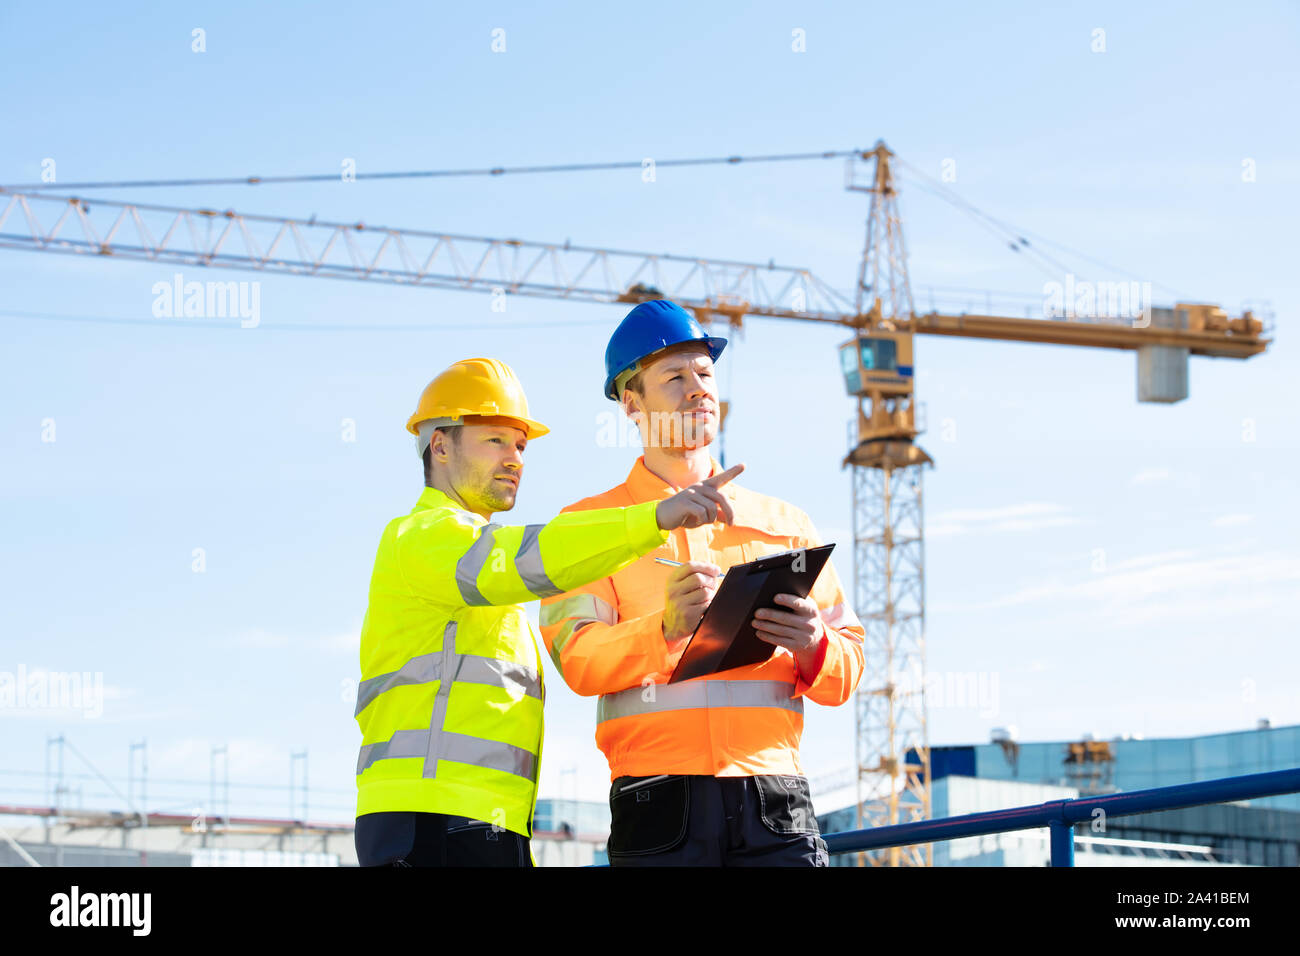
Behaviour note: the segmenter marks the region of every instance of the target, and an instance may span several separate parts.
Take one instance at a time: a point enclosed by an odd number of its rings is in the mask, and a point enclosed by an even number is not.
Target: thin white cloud
[[[927,537],[945,537],[971,533],[1014,532],[1029,532],[1047,528],[1083,524],[1083,519],[1066,514],[1065,506],[1047,502],[1027,502],[1019,504],[985,509],[952,509],[938,513],[924,530]]]
[[[995,531],[1034,531],[1050,527],[1055,527],[1084,524],[1081,518],[1067,516],[1061,516],[1036,519],[1016,519],[999,522],[990,526],[984,530]]]
[[[360,643],[360,625],[325,637],[292,635],[260,628],[251,628],[233,636],[228,642],[239,647],[261,649],[272,649],[295,648],[314,651],[324,650],[336,653],[355,653],[359,651]]]
[[[927,525],[925,529],[925,535],[929,538],[934,538],[950,536],[961,534],[966,530],[964,526],[957,524],[950,523],[946,524],[940,523],[933,523]]]
[[[944,605],[945,612],[968,612],[1049,603],[1055,608],[1071,601],[1084,602],[1094,614],[1118,623],[1131,624],[1170,619],[1295,607],[1294,585],[1300,582],[1300,556],[1277,551],[1195,558],[1194,552],[1174,551],[1130,559],[1106,571],[1071,580],[1057,578],[1020,589],[987,602],[959,606]]]
[[[969,522],[985,522],[1059,513],[1066,510],[1062,505],[1045,502],[1028,502],[1020,504],[986,509],[954,509],[938,513],[935,519],[940,521]]]
[[[1254,516],[1250,514],[1240,513],[1224,514],[1216,518],[1212,521],[1212,525],[1216,527],[1232,527],[1242,525],[1251,522]]]
[[[1177,561],[1190,559],[1196,556],[1199,552],[1191,549],[1179,549],[1143,555],[1110,564],[1105,570],[1112,572],[1165,564]]]
[[[1167,480],[1171,478],[1171,472],[1166,468],[1155,468],[1147,467],[1134,474],[1130,480],[1130,484],[1144,484]]]

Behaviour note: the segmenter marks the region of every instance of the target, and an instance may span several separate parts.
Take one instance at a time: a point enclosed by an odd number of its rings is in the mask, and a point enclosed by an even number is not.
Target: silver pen
[[[659,557],[656,557],[652,559],[660,564],[672,567],[681,567],[685,562]],[[720,578],[726,574],[726,570],[724,570],[717,576]]]

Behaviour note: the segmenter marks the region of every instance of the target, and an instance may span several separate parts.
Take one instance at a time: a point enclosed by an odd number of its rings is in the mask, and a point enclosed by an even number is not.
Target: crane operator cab
[[[844,375],[847,393],[851,396],[868,397],[873,391],[883,395],[911,395],[913,390],[912,334],[904,332],[882,332],[861,335],[840,347],[841,368]]]
[[[909,447],[917,434],[914,412],[913,334],[906,331],[874,330],[857,336],[839,347],[841,369],[847,394],[859,398],[857,446],[844,463],[866,464],[884,455],[891,461],[900,464],[929,459],[919,448]]]

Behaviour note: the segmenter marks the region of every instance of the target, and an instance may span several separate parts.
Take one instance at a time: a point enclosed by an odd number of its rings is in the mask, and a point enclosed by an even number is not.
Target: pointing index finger
[[[716,489],[734,478],[744,470],[745,466],[743,463],[733,466],[725,471],[704,480],[702,483]]]

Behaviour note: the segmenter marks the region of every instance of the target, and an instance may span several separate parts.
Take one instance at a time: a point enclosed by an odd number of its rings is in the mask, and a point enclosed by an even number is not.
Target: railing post
[[[1049,820],[1050,840],[1050,866],[1055,867],[1074,867],[1074,845],[1072,824],[1063,820],[1054,820]]]

